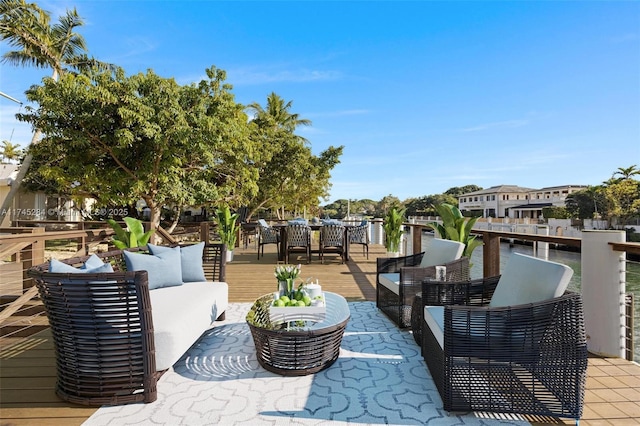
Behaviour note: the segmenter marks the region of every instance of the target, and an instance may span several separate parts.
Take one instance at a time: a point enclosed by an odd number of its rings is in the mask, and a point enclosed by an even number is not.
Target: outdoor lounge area
[[[277,258],[276,245],[265,246],[265,255],[256,260],[256,247],[250,244],[247,248],[237,248],[232,262],[226,265],[226,281],[229,286],[229,307],[224,321],[219,321],[168,371],[157,382],[157,398],[156,402],[113,406],[97,409],[64,402],[55,395],[55,361],[49,329],[45,330],[15,346],[2,348],[2,395],[0,409],[2,420],[11,424],[118,425],[123,424],[251,424],[270,423],[325,424],[329,421],[356,424],[425,424],[430,419],[440,424],[557,424],[559,420],[537,416],[499,415],[480,412],[447,412],[409,327],[401,329],[375,306],[376,257],[384,257],[384,246],[372,244],[368,259],[360,250],[354,250],[350,261],[343,263],[302,265],[302,277],[316,277],[324,290],[338,294],[347,299],[351,316],[344,333],[339,357],[330,367],[314,374],[297,377],[285,377],[260,368],[245,316],[252,303],[261,296],[275,290],[273,270]],[[590,357],[588,366],[584,409],[581,424],[636,424],[640,414],[640,366],[620,359],[603,359]]]

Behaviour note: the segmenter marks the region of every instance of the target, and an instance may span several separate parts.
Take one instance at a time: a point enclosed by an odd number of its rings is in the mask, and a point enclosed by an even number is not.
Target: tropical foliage
[[[607,219],[614,226],[619,225],[624,226],[633,218],[640,217],[640,181],[632,177],[640,175],[640,170],[634,165],[626,168],[621,167],[616,170],[610,179],[597,186],[590,186],[583,190],[569,194],[565,202],[566,208],[571,217],[582,219],[599,218]]]
[[[233,250],[236,244],[239,225],[237,222],[238,214],[234,213],[232,214],[229,207],[225,206],[216,210],[216,219],[218,227],[218,233],[222,243],[226,245],[228,250]]]
[[[294,133],[298,127],[311,125],[311,121],[302,118],[296,113],[291,113],[292,101],[286,102],[275,93],[271,93],[264,108],[259,103],[252,103],[247,108],[253,115],[251,122],[251,136],[265,152],[260,161],[255,161],[254,166],[259,170],[258,191],[249,204],[250,209],[249,218],[262,209],[269,209],[278,213],[279,218],[284,218],[284,211],[289,211],[294,215],[301,214],[304,210],[311,211],[317,207],[319,198],[325,198],[330,188],[330,172],[339,162],[344,147],[329,147],[317,156],[313,154],[307,140]]]
[[[0,5],[0,40],[8,44],[13,50],[6,51],[2,57],[2,62],[18,66],[32,66],[52,69],[52,80],[57,80],[59,76],[69,71],[77,72],[94,67],[101,69],[115,69],[112,65],[101,62],[88,56],[84,38],[76,32],[76,28],[83,25],[83,21],[75,10],[67,10],[65,15],[61,16],[58,23],[51,25],[50,14],[39,7],[34,3],[28,3],[24,0],[1,0]],[[32,160],[32,154],[27,152],[9,192],[0,208],[0,223],[2,222],[30,167]],[[42,129],[36,126],[30,145],[36,145],[42,136]]]
[[[476,236],[472,236],[470,233],[474,225],[478,218],[470,218],[464,217],[458,208],[458,207],[446,203],[433,206],[443,223],[433,222],[426,225],[435,230],[441,238],[461,242],[465,244],[464,256],[470,257],[477,246],[482,245],[482,241],[478,240]]]
[[[405,211],[394,206],[390,208],[383,222],[383,228],[385,240],[385,247],[388,252],[400,252],[400,245],[403,232],[402,225],[403,227],[404,215]]]
[[[112,243],[119,249],[138,247],[146,246],[155,230],[152,230],[145,232],[141,221],[131,217],[124,217],[123,219],[127,226],[126,230],[122,228],[119,223],[112,219],[107,219],[107,223],[111,226],[115,233],[115,235],[112,239]]]
[[[20,157],[22,150],[20,149],[18,144],[13,144],[9,141],[5,140],[2,142],[2,146],[0,150],[0,161],[3,163],[10,163],[16,160]]]
[[[228,85],[224,84],[225,72],[212,67],[206,71],[208,78],[197,85],[181,86],[172,79],[163,78],[150,71],[127,77],[121,69],[115,73],[64,74],[57,83],[48,78],[41,86],[33,86],[27,93],[28,100],[39,103],[39,109],[30,109],[17,117],[42,129],[47,136],[29,151],[38,159],[36,173],[66,189],[74,196],[91,196],[101,205],[129,205],[142,198],[151,211],[151,221],[154,228],[159,225],[162,205],[199,205],[237,200],[241,202],[256,192],[258,173],[246,159],[256,157],[253,143],[248,136],[247,121],[242,106],[236,103]]]

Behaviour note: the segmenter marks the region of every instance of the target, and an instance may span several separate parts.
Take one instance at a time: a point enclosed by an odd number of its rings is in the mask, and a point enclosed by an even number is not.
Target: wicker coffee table
[[[337,360],[345,328],[350,316],[349,308],[345,298],[335,293],[325,292],[326,312],[322,319],[314,320],[295,321],[273,324],[269,318],[269,308],[274,296],[270,294],[261,297],[254,303],[248,314],[246,319],[251,331],[260,365],[269,371],[286,376],[298,376],[312,374],[327,368]]]

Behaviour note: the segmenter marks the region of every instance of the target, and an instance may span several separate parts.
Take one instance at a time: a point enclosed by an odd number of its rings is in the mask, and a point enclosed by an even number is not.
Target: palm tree
[[[312,124],[311,120],[299,118],[299,114],[289,112],[292,106],[292,101],[285,102],[281,97],[273,91],[267,98],[266,110],[256,102],[249,104],[247,108],[254,112],[254,119],[257,123],[262,124],[273,123],[273,125],[293,133],[298,126],[308,126]]]
[[[4,163],[6,159],[9,163],[14,160],[18,159],[21,153],[21,151],[18,144],[13,144],[9,141],[5,140],[2,143],[2,148],[0,152],[0,156],[2,157],[2,162]]]
[[[1,61],[18,66],[33,66],[52,69],[52,78],[57,81],[60,75],[68,70],[82,71],[94,67],[113,70],[114,66],[98,61],[87,56],[84,38],[75,32],[76,27],[83,25],[83,21],[75,9],[67,11],[65,15],[60,17],[58,23],[51,25],[49,13],[41,9],[34,3],[28,3],[24,0],[0,0],[0,40],[6,42],[16,50],[5,51]],[[20,167],[16,180],[12,183],[11,188],[0,209],[0,223],[2,223],[29,168],[32,160],[32,155],[28,152]],[[40,140],[42,132],[36,128],[30,144],[36,144]]]
[[[616,175],[620,175],[620,180],[624,180],[632,178],[633,176],[640,175],[640,169],[637,169],[637,165],[633,165],[627,168],[619,167],[616,172],[613,173],[612,177],[613,179]]]

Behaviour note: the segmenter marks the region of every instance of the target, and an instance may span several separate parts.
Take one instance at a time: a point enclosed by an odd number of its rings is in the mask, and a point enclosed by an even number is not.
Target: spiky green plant
[[[481,240],[477,240],[477,237],[470,235],[472,228],[479,217],[470,218],[464,217],[458,207],[447,203],[443,203],[438,205],[432,205],[442,220],[442,224],[435,222],[428,223],[427,226],[433,229],[439,234],[441,238],[464,243],[465,247],[463,255],[470,258],[475,248],[483,244]]]
[[[115,220],[111,219],[106,220],[115,232],[116,236],[112,237],[112,242],[118,249],[122,249],[145,246],[149,241],[150,238],[154,231],[152,230],[145,232],[141,221],[137,219],[129,217],[124,217],[123,219],[127,226],[127,229],[123,229]]]
[[[388,212],[383,221],[383,228],[385,235],[385,246],[388,252],[399,252],[399,250],[402,234],[402,226],[404,218],[404,214],[405,210],[399,210],[395,207],[392,207]]]
[[[216,215],[218,227],[218,231],[222,243],[226,245],[228,250],[232,251],[236,246],[237,233],[239,225],[237,224],[238,214],[232,214],[229,207],[225,206],[216,210]]]

